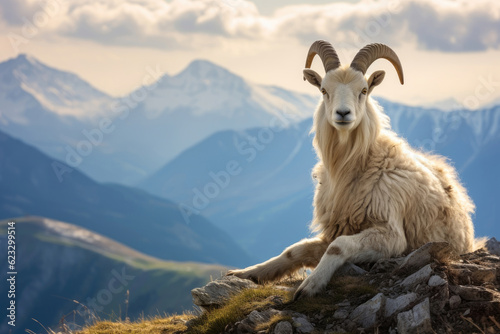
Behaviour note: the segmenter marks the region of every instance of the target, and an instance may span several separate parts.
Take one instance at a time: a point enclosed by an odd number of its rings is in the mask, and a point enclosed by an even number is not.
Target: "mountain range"
[[[189,261],[243,267],[278,254],[283,248],[309,235],[307,226],[312,217],[313,184],[310,173],[317,159],[312,147],[311,118],[319,97],[251,83],[218,65],[202,60],[195,61],[174,77],[146,68],[153,81],[124,97],[112,97],[96,89],[77,76],[44,65],[31,56],[21,55],[0,64],[0,219],[14,219],[19,222],[20,240],[20,285],[27,314],[52,325],[75,308],[74,302],[55,302],[54,295],[81,301],[98,293],[110,281],[110,270],[125,267],[138,278],[131,283],[129,314],[135,316],[140,310],[153,311],[154,306],[167,311],[177,311],[190,305],[185,293],[191,286],[204,284],[210,274],[224,269],[220,266],[165,262],[170,261]],[[416,147],[447,156],[455,167],[477,206],[474,219],[477,236],[496,236],[499,216],[500,181],[497,172],[500,161],[500,106],[494,105],[475,111],[413,107],[378,99],[391,119],[392,128]],[[124,295],[112,299],[104,317],[123,310]],[[4,221],[0,226],[0,247],[5,242]]]
[[[76,169],[66,169],[62,163],[48,157],[33,147],[0,132],[0,219],[30,215],[43,216],[75,224],[106,236],[144,253],[164,259],[180,261],[196,261],[229,265],[244,265],[250,262],[249,256],[224,232],[202,216],[193,217],[189,224],[184,221],[177,205],[171,201],[159,198],[140,190],[119,185],[97,183]]]
[[[210,135],[222,130],[240,130],[257,126],[267,126],[275,120],[303,119],[311,115],[316,99],[309,95],[292,92],[276,87],[253,84],[213,63],[201,60],[194,61],[178,75],[170,76],[151,68],[145,69],[145,78],[156,80],[122,97],[112,97],[99,91],[77,76],[48,67],[31,56],[21,55],[0,64],[0,130],[16,138],[22,139],[53,158],[82,171],[97,181],[133,185],[191,146]]]
[[[122,244],[86,229],[70,224],[45,218],[31,216],[14,219],[16,250],[16,295],[15,299],[17,307],[16,332],[45,333],[41,325],[55,330],[61,324],[65,324],[69,329],[74,330],[99,318],[111,318],[124,320],[127,316],[131,320],[165,313],[182,312],[192,308],[190,290],[220,276],[226,269],[220,266],[195,263],[180,263],[165,261],[142,254]],[[7,230],[9,221],[0,221],[0,247],[7,250]],[[12,327],[7,324],[8,318],[4,316],[0,321],[0,333],[8,333]],[[0,279],[5,283],[8,270],[6,261],[2,261]],[[8,307],[9,298],[2,298],[1,305],[4,310]]]

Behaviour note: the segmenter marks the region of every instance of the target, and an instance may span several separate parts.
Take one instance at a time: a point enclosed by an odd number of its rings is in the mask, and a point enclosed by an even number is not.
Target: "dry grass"
[[[272,307],[278,309],[285,309],[305,314],[309,316],[314,316],[321,312],[332,315],[336,309],[335,304],[347,299],[352,301],[359,298],[367,299],[376,294],[376,289],[359,277],[334,277],[328,287],[327,292],[314,298],[308,298],[292,301],[292,292],[277,288],[271,285],[241,291],[228,300],[222,307],[209,310],[198,317],[188,314],[163,318],[159,316],[135,322],[120,322],[102,321],[83,330],[78,334],[101,334],[136,333],[147,334],[160,333],[164,334],[169,333],[202,334],[222,333],[228,324],[232,324],[244,318],[253,310],[261,311]],[[272,331],[279,321],[292,321],[291,317],[286,315],[275,315],[268,322],[260,324],[256,330],[265,330]],[[291,287],[300,285],[302,280],[290,280],[279,283]],[[277,304],[270,297],[278,296],[284,304]],[[189,329],[185,326],[186,321],[194,319]]]
[[[289,302],[292,297],[290,292],[285,291],[268,286],[262,286],[255,289],[251,289],[245,290],[237,294],[232,298],[222,307],[203,313],[194,323],[188,332],[193,334],[204,333],[222,333],[227,325],[242,319],[249,313],[254,310],[261,310],[268,307],[273,303],[266,299],[272,296],[278,296],[282,297],[284,302]]]
[[[144,334],[155,334],[178,333],[184,333],[187,329],[185,322],[195,317],[194,315],[185,314],[183,315],[177,315],[166,317],[157,316],[149,319],[144,319],[133,322],[120,322],[102,321],[95,324],[82,330],[77,334],[133,334],[137,333]]]
[[[288,315],[283,315],[277,314],[273,316],[272,316],[268,322],[265,322],[258,325],[255,329],[255,330],[259,331],[263,330],[267,330],[268,333],[273,333],[276,326],[279,322],[283,321],[287,321],[291,323],[293,323],[293,321],[292,317]]]

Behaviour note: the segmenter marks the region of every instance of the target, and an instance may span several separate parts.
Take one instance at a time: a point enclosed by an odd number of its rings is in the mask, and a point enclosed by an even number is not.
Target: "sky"
[[[438,101],[454,99],[458,105],[473,109],[500,99],[500,0],[395,0],[381,1],[365,0],[357,1],[253,0],[132,0],[0,0],[0,62],[25,52],[51,66],[78,74],[97,88],[114,96],[125,95],[141,85],[149,67],[174,76],[195,59],[208,59],[255,83],[275,85],[301,92],[317,94],[317,89],[302,80],[302,72],[308,47],[317,39],[324,39],[332,43],[342,62],[348,64],[360,48],[369,43],[378,42],[385,43],[395,50],[401,60],[405,75],[405,86],[399,85],[395,71],[386,60],[378,60],[370,68],[367,74],[380,69],[387,71],[384,83],[373,93],[388,99],[412,105],[427,105]],[[312,67],[323,75],[321,63],[317,58]]]

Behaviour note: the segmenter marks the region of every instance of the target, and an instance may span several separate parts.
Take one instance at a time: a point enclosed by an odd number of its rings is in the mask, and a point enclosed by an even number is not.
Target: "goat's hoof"
[[[304,289],[298,288],[294,294],[293,299],[293,301],[296,301],[300,299],[302,295],[303,290]]]
[[[259,281],[257,277],[251,274],[244,270],[229,270],[226,274],[226,276],[235,276],[242,279],[247,279],[252,281],[255,283],[259,283]]]
[[[305,279],[296,291],[293,298],[294,301],[305,298],[313,297],[323,290],[326,286],[320,282],[317,281],[314,276],[309,276],[309,277]]]

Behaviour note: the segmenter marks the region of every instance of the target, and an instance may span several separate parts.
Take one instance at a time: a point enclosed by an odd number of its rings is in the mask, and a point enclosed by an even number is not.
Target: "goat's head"
[[[394,51],[384,44],[370,44],[361,49],[354,58],[350,66],[341,66],[337,53],[330,43],[323,41],[316,41],[310,47],[303,72],[305,80],[317,87],[322,92],[325,111],[325,116],[330,124],[339,131],[349,131],[354,129],[358,126],[366,112],[368,97],[372,90],[384,80],[385,71],[375,71],[367,80],[364,76],[369,66],[377,59],[384,58],[390,61],[394,65],[402,85],[404,83],[402,67],[400,62]],[[313,58],[317,53],[321,59],[326,73],[324,78],[310,68]]]

